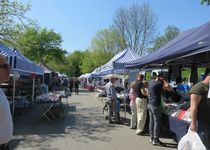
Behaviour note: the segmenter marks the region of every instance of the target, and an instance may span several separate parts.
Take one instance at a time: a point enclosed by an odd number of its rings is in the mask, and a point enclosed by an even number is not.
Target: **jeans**
[[[150,116],[149,127],[149,132],[151,137],[154,138],[159,138],[160,132],[161,121],[162,109],[161,107],[155,107],[150,104],[148,104],[149,118]]]
[[[79,94],[79,88],[75,87],[75,94]]]
[[[198,133],[200,137],[201,140],[207,149],[208,150],[210,150],[210,123],[204,123],[200,121],[198,121]]]
[[[110,118],[109,116],[109,122],[112,122],[111,117],[112,116],[114,116],[115,122],[115,123],[119,123],[119,115],[117,111],[116,100],[110,99],[109,98],[107,102],[109,103],[110,109],[109,114]]]

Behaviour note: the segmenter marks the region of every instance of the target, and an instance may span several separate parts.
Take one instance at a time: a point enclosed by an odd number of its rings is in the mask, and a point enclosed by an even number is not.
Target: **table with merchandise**
[[[190,103],[188,100],[188,102],[184,101],[179,101],[181,102],[177,103],[164,104],[163,109],[163,119],[167,124],[169,127],[170,131],[171,131],[176,135],[176,139],[178,143],[180,140],[187,132],[191,121],[190,116],[190,111],[189,107]]]
[[[35,104],[37,104],[36,107],[39,111],[41,113],[41,117],[40,118],[44,117],[51,123],[53,123],[53,119],[56,119],[56,117],[52,110],[51,109],[56,106],[61,106],[62,104],[60,97],[60,95],[53,93],[49,93],[47,94],[43,94],[39,96],[36,97]]]

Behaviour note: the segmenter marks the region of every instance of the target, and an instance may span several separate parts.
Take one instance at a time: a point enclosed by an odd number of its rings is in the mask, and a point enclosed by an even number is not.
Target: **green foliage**
[[[33,27],[29,27],[31,28],[27,28],[23,33],[19,35],[19,37],[17,40],[18,45],[17,49],[21,51],[25,56],[34,61],[38,63],[40,63],[41,62],[45,64],[53,60],[57,62],[62,61],[64,58],[66,51],[61,48],[62,38],[60,34],[56,33],[52,30],[47,30],[46,28],[42,29],[37,28]]]
[[[95,61],[93,57],[91,52],[87,50],[84,52],[84,59],[82,60],[81,71],[83,73],[87,73],[92,72],[95,68],[95,66],[94,61]]]
[[[188,81],[190,76],[191,70],[191,68],[184,68],[182,71],[182,78],[184,78]],[[200,80],[201,73],[205,73],[205,68],[198,68],[198,80]]]
[[[0,42],[7,45],[12,46],[16,45],[15,41],[21,30],[23,28],[29,23],[30,24],[34,24],[34,22],[30,19],[26,17],[25,18],[25,14],[29,9],[30,11],[30,6],[31,5],[27,4],[26,5],[16,0],[1,0],[0,3]]]
[[[114,55],[113,53],[109,53],[102,50],[95,50],[91,51],[85,51],[84,54],[84,59],[82,60],[82,64],[81,69],[82,73],[87,73],[91,72],[96,68],[108,62]]]
[[[115,54],[119,52],[120,51],[125,50],[120,48],[119,43],[117,43],[116,38],[117,40],[117,36],[113,30],[109,29],[103,29],[99,31],[98,31],[94,37],[93,38],[91,42],[91,49],[94,50],[106,52],[108,54],[112,55],[113,53]]]
[[[208,6],[210,5],[210,0],[200,0],[201,5],[202,4],[207,3],[207,7]]]
[[[181,73],[182,78],[183,78],[187,79],[185,80],[188,81],[190,76],[191,70],[191,68],[184,68],[182,71],[182,75]]]
[[[157,50],[166,44],[173,39],[178,35],[179,35],[180,31],[178,28],[172,25],[170,25],[165,29],[164,34],[165,35],[159,36],[155,39],[154,47],[151,49],[150,48],[150,52],[156,51]]]
[[[54,61],[52,60],[47,63],[48,66],[56,71],[61,72],[59,73],[64,73],[68,75],[69,75],[68,62],[66,57],[61,61]]]
[[[83,55],[82,64],[80,67],[82,73],[87,73],[91,72],[96,68],[108,62],[114,55],[123,49],[118,48],[120,47],[117,44],[116,40],[116,36],[114,32],[112,30],[108,29],[99,30],[93,38],[91,44],[91,50],[87,50],[83,52]]]
[[[151,79],[151,71],[146,71],[145,74],[145,79],[148,83]]]
[[[74,51],[73,53],[68,55],[66,59],[67,59],[67,61],[68,65],[66,66],[68,70],[68,73],[67,74],[73,77],[77,77],[81,75],[82,74],[81,70],[82,62],[84,58],[84,54],[85,56],[84,52],[80,51]]]

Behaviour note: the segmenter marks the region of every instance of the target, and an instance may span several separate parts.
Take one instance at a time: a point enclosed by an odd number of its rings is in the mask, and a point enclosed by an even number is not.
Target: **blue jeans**
[[[109,116],[109,122],[112,122],[111,117],[114,116],[115,122],[115,123],[119,123],[119,112],[118,114],[117,110],[116,101],[118,100],[108,99],[107,102],[108,102],[110,107]]]
[[[200,137],[201,140],[207,149],[208,150],[210,150],[210,123],[204,123],[200,121],[198,121],[198,133]]]
[[[149,118],[150,116],[149,123],[149,132],[151,137],[155,138],[159,138],[160,132],[161,120],[162,112],[162,108],[160,107],[155,107],[150,104],[148,104]]]

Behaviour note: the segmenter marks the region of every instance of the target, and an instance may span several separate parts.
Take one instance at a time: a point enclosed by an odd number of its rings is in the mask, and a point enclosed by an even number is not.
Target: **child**
[[[131,101],[130,100],[131,114],[130,127],[131,129],[135,129],[137,124],[137,114],[136,101],[136,97],[135,84],[136,84],[134,80],[132,83],[131,81],[130,88],[129,97]]]

